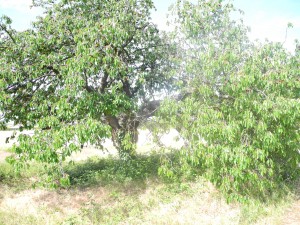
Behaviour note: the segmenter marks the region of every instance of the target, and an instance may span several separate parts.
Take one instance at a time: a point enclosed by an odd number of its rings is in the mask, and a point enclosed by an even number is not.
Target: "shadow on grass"
[[[64,169],[67,174],[69,174],[71,188],[85,188],[101,186],[115,187],[121,189],[125,187],[134,187],[128,190],[138,191],[146,188],[149,181],[157,183],[176,183],[180,184],[181,182],[192,181],[203,174],[204,171],[200,169],[189,170],[189,174],[181,168],[180,158],[174,152],[168,154],[167,157],[169,161],[167,164],[172,167],[176,180],[169,180],[164,177],[158,175],[158,171],[161,170],[163,166],[162,162],[166,158],[166,154],[139,155],[137,158],[131,161],[124,161],[114,157],[104,158],[92,157],[87,160],[73,164],[66,165]],[[20,175],[16,175],[13,170],[12,166],[6,163],[0,163],[0,185],[7,185],[13,189],[19,190],[22,185],[22,190],[30,187],[33,183],[31,180],[32,177],[41,177],[45,172],[42,165],[38,164],[34,164],[30,169],[25,171]],[[276,202],[284,199],[287,195],[292,193],[294,198],[300,199],[300,180],[296,182],[283,183],[277,186],[277,190],[273,190],[262,199],[251,193],[251,198],[255,199],[262,202]]]
[[[172,172],[174,172],[174,177],[171,179],[159,175],[158,171],[162,169],[165,165],[162,164],[162,160],[166,154],[156,154],[148,156],[144,155],[140,155],[135,159],[131,161],[123,161],[116,158],[100,158],[94,157],[82,162],[66,166],[65,171],[70,176],[71,188],[85,188],[99,186],[111,186],[123,188],[125,186],[136,186],[140,188],[146,187],[146,181],[153,180],[159,181],[161,183],[178,183],[189,181],[195,181],[196,178],[203,175],[206,172],[200,168],[192,168],[187,171],[182,170],[180,160],[176,153],[170,153],[167,158],[169,159],[168,166],[172,167]],[[277,185],[271,190],[261,193],[256,190],[249,190],[248,195],[250,201],[269,202],[278,202],[292,194],[296,198],[300,199],[300,181],[296,183],[294,182],[283,182]],[[244,191],[240,193],[236,193],[236,196],[230,196],[223,192],[224,197],[237,197],[241,199],[246,196]]]
[[[73,165],[69,165],[65,167],[65,172],[70,176],[71,187],[80,187],[82,188],[94,186],[103,186],[115,184],[121,184],[133,182],[142,182],[142,183],[148,179],[154,178],[158,178],[158,170],[160,166],[160,158],[161,156],[157,154],[148,156],[139,155],[136,159],[129,161],[124,161],[113,157],[107,158],[101,158],[93,157],[83,162],[77,163]]]

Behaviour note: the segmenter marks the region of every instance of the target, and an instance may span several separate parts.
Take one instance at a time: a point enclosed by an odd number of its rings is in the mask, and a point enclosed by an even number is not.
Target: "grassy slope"
[[[288,208],[292,203],[297,194],[290,193],[279,198],[274,198],[268,202],[264,203],[252,199],[248,204],[227,204],[225,200],[211,184],[200,177],[193,181],[167,182],[156,176],[159,165],[159,155],[141,157],[130,165],[125,165],[121,162],[113,158],[92,158],[75,165],[70,165],[65,168],[71,176],[71,187],[67,189],[52,190],[39,187],[33,189],[32,184],[44,173],[40,165],[35,165],[19,176],[15,175],[10,165],[4,163],[0,163],[0,224],[10,225],[15,224],[117,224],[286,224],[283,217]]]

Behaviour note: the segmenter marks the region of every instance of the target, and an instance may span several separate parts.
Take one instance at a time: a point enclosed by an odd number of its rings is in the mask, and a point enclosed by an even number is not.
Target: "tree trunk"
[[[138,131],[137,129],[139,125],[139,121],[133,116],[123,115],[119,117],[118,118],[114,116],[107,116],[106,119],[112,129],[112,140],[115,147],[118,151],[119,155],[122,160],[129,160],[135,158],[136,154],[136,144],[138,140]]]

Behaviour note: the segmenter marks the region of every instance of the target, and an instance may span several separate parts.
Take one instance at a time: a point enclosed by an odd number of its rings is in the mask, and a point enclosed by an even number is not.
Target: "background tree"
[[[45,13],[33,23],[33,28],[18,32],[11,28],[11,20],[4,16],[0,22],[0,68],[0,110],[3,114],[4,118],[3,124],[9,121],[13,121],[21,125],[20,129],[34,129],[34,136],[20,135],[19,140],[19,145],[14,148],[18,161],[36,160],[55,164],[60,163],[73,152],[79,150],[81,145],[87,142],[101,146],[101,142],[107,137],[111,137],[114,144],[123,159],[131,158],[135,153],[135,145],[138,137],[137,128],[142,120],[152,115],[157,105],[155,94],[159,93],[162,89],[166,90],[170,85],[170,79],[164,73],[167,68],[166,51],[167,45],[155,25],[150,22],[150,10],[154,7],[151,0],[111,0],[101,1],[64,0],[60,1],[35,1],[33,5],[42,7]]]
[[[299,174],[299,163],[300,159],[299,148],[300,105],[299,54],[292,55],[285,50],[280,43],[251,44],[247,37],[247,30],[242,23],[234,20],[236,12],[231,4],[224,1],[209,0],[193,4],[187,1],[178,1],[174,9],[177,27],[175,39],[181,46],[182,51],[177,56],[177,66],[181,72],[179,76],[182,80],[183,101],[179,103],[171,100],[165,102],[160,111],[161,127],[175,127],[186,141],[186,145],[179,154],[179,169],[183,174],[192,173],[199,173],[199,168],[214,183],[227,193],[233,193],[236,198],[241,193],[248,195],[253,194],[260,195],[269,191],[280,181],[297,178]],[[174,171],[167,166],[162,168],[161,172],[169,176],[174,176]]]

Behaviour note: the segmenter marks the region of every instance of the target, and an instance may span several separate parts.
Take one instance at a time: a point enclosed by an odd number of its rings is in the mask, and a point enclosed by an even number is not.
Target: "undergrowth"
[[[175,174],[180,171],[180,160],[173,155],[167,155],[154,154],[149,156],[140,156],[128,163],[113,157],[107,158],[100,158],[94,157],[75,164],[70,163],[64,166],[64,171],[69,174],[70,186],[66,188],[61,187],[55,190],[49,190],[51,194],[63,190],[67,193],[77,192],[87,196],[88,200],[77,209],[77,213],[65,214],[61,213],[57,214],[55,206],[50,213],[43,208],[39,209],[39,215],[26,215],[22,212],[8,210],[0,207],[0,224],[10,225],[15,223],[22,224],[102,224],[118,224],[122,223],[133,224],[167,224],[177,224],[171,220],[172,214],[183,209],[187,205],[199,206],[199,199],[203,199],[209,205],[209,201],[224,202],[219,204],[225,204],[224,195],[215,189],[212,191],[208,181],[200,175],[195,174],[201,170],[191,170],[187,173],[177,173],[176,179],[158,175],[159,171],[162,175],[162,166],[166,166],[166,158],[174,160],[172,166]],[[280,224],[280,218],[298,195],[295,191],[295,184],[286,184],[281,186],[283,190],[275,190],[265,199],[250,198],[248,202],[242,203],[230,203],[229,207],[239,207],[238,224],[251,224],[262,221],[267,217]],[[15,174],[11,165],[7,163],[0,163],[0,188],[3,193],[11,195],[34,188],[41,188],[37,183],[38,178],[47,175],[43,165],[33,164],[20,174]],[[164,207],[171,207],[166,217],[159,218],[155,216],[156,210],[164,210]],[[94,197],[100,189],[105,193],[101,198]],[[2,195],[0,199],[7,197]],[[13,220],[7,220],[10,216]]]

